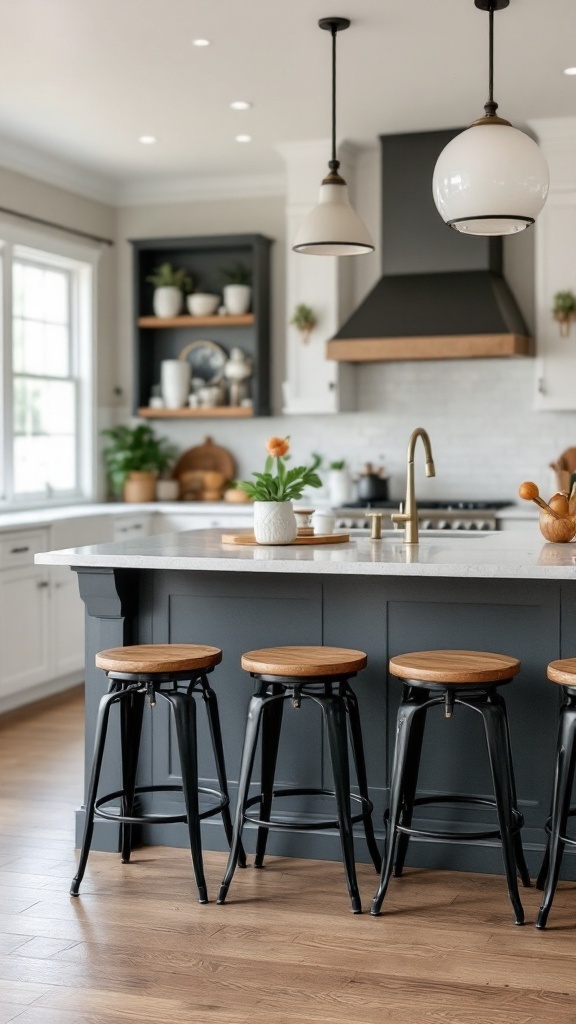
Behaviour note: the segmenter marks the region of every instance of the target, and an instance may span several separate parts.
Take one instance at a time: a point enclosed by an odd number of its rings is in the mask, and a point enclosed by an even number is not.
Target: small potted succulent
[[[568,337],[572,320],[576,318],[576,295],[570,290],[556,292],[554,296],[552,313],[554,318],[560,325],[560,333],[562,337]]]
[[[308,343],[312,330],[317,326],[317,319],[312,307],[300,302],[296,307],[290,323],[295,326],[301,335],[301,339],[304,343]]]
[[[220,272],[224,283],[223,292],[224,305],[228,315],[240,316],[246,314],[250,310],[252,276],[250,268],[239,261],[224,268]]]
[[[174,269],[168,261],[158,266],[145,280],[154,285],[153,306],[155,315],[160,318],[166,319],[178,316],[182,308],[183,296],[192,291],[193,281],[189,273],[184,269]]]
[[[156,485],[158,474],[169,469],[176,457],[177,450],[166,438],[158,437],[146,423],[133,427],[122,425],[102,431],[103,436],[109,438],[111,443],[102,451],[107,475],[114,494],[123,496],[125,502],[146,502],[156,500]]]

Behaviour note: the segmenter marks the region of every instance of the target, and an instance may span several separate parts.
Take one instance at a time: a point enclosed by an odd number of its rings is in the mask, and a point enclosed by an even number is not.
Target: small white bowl
[[[219,295],[203,293],[193,293],[187,297],[187,307],[190,314],[194,316],[210,316],[214,314],[218,308],[221,300]]]

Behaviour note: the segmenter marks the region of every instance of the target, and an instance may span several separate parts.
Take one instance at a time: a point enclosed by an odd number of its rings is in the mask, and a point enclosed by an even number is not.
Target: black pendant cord
[[[493,96],[494,66],[494,6],[490,4],[489,13],[489,97],[484,109],[487,116],[495,116],[498,105],[494,100]]]
[[[336,42],[337,28],[334,23],[331,27],[332,47],[332,155],[329,163],[329,167],[332,172],[337,172],[340,165],[336,155]]]

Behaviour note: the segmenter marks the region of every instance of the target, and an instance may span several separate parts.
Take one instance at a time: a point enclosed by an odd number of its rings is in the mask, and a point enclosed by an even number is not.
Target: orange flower
[[[286,455],[289,449],[288,437],[284,438],[281,438],[273,436],[267,442],[266,447],[269,454],[274,457],[277,457]]]

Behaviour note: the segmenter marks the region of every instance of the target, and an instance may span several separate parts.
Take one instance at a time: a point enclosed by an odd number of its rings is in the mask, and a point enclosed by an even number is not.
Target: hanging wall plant
[[[576,318],[576,295],[570,290],[556,292],[554,296],[552,313],[554,318],[560,325],[560,333],[562,337],[568,337],[570,330],[572,320]]]
[[[302,341],[308,343],[312,331],[317,324],[317,319],[311,307],[305,304],[298,304],[295,309],[290,323],[296,326],[301,335]]]

